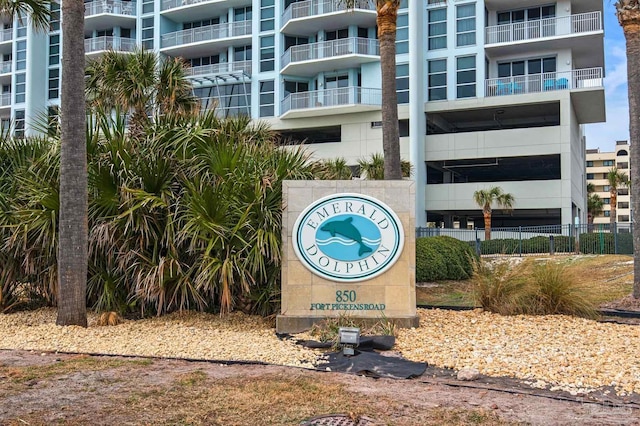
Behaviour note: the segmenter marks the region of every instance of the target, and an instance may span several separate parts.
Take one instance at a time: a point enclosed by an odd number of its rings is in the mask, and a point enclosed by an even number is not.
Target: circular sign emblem
[[[293,228],[292,236],[295,253],[302,263],[315,274],[334,281],[345,282],[354,282],[367,280],[382,274],[394,264],[401,254],[404,242],[404,235],[402,225],[396,214],[384,203],[372,197],[360,194],[343,193],[325,197],[309,205],[298,217]]]

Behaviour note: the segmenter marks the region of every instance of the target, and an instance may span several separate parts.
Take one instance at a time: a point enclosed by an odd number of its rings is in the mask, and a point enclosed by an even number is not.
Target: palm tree
[[[62,5],[62,23],[63,43],[60,116],[61,141],[60,154],[60,191],[58,274],[58,313],[56,323],[60,325],[70,325],[87,326],[86,305],[86,290],[88,262],[88,199],[86,135],[85,129],[86,117],[84,91],[84,20],[85,6],[83,0],[63,0]]]
[[[610,189],[610,208],[611,212],[610,217],[610,222],[612,229],[617,220],[616,212],[617,208],[617,202],[618,188],[622,186],[629,186],[629,178],[627,174],[617,169],[617,167],[613,167],[615,168],[610,169],[607,175],[607,178]]]
[[[364,172],[365,177],[369,180],[384,180],[386,176],[384,156],[379,153],[372,153],[369,159],[364,158],[359,160],[358,162],[361,172]],[[412,167],[410,162],[406,160],[401,160],[401,170],[403,177],[410,177],[412,172]]]
[[[380,57],[382,76],[382,118],[384,165],[384,173],[385,179],[398,180],[402,179],[402,173],[400,155],[396,84],[396,31],[397,13],[400,6],[400,0],[376,0],[378,37],[380,48]],[[361,2],[358,0],[336,0],[349,8],[353,8]]]
[[[603,212],[604,202],[595,191],[595,185],[592,183],[587,183],[587,191],[588,197],[587,202],[588,220],[589,230],[593,224],[595,217]]]
[[[490,240],[491,234],[491,222],[492,206],[495,202],[506,212],[512,211],[515,200],[512,194],[503,192],[502,188],[498,187],[492,187],[488,189],[480,190],[475,191],[473,196],[476,203],[482,208],[483,212],[485,228],[485,240]]]
[[[160,59],[157,53],[144,50],[138,50],[132,53],[107,52],[97,60],[90,62],[87,68],[87,96],[92,107],[109,111],[116,108],[132,112],[128,127],[134,140],[144,134],[144,129],[149,123],[149,115],[154,112],[160,115],[169,114],[190,114],[196,111],[198,106],[197,98],[192,95],[192,85],[186,78],[187,65],[179,58],[170,58]]]
[[[626,39],[628,93],[629,100],[630,134],[630,145],[635,146],[640,146],[640,123],[638,119],[640,112],[638,108],[640,92],[640,0],[620,0],[615,3],[617,17],[622,28]],[[631,196],[632,210],[640,213],[640,173],[637,168],[640,164],[640,149],[633,149],[630,154],[631,176]],[[637,299],[640,298],[640,226],[633,226],[634,257],[634,274],[633,297]]]

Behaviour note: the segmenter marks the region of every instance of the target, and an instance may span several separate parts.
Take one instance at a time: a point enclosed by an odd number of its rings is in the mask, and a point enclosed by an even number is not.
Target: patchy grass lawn
[[[580,256],[554,256],[528,257],[518,258],[525,262],[555,261],[565,265],[581,279],[585,286],[589,288],[594,302],[598,305],[620,299],[631,293],[633,282],[633,257],[622,255],[582,255]],[[417,304],[422,305],[449,306],[474,306],[474,298],[473,294],[474,284],[473,279],[462,281],[444,281],[417,287]],[[486,262],[493,259],[483,258]]]

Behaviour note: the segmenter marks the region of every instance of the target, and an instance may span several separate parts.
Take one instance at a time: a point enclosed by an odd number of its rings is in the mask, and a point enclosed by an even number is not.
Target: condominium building
[[[512,214],[493,213],[494,226],[571,223],[586,220],[586,202],[583,125],[605,121],[603,78],[603,0],[415,0],[403,0],[398,17],[396,49],[401,156],[413,163],[416,183],[417,225],[432,222],[482,226],[480,209],[473,201],[474,190],[497,186],[514,195],[517,207]],[[141,0],[137,3],[120,0],[86,1],[85,44],[87,58],[96,58],[107,49],[130,52],[138,45],[171,57],[182,57],[191,65],[190,78],[205,107],[215,105],[221,114],[248,114],[256,120],[265,120],[287,140],[303,140],[317,158],[344,157],[350,165],[382,150],[381,109],[381,71],[374,2],[359,0],[354,8],[346,11],[340,0]],[[60,7],[54,3],[50,33],[38,33],[17,22],[4,22],[0,40],[2,96],[0,100],[0,119],[14,121],[18,133],[35,131],[34,122],[45,110],[53,115],[59,102],[60,62]]]
[[[603,202],[603,211],[593,218],[593,223],[598,224],[602,223],[609,224],[611,220],[611,205],[610,184],[608,178],[609,171],[615,168],[624,173],[630,178],[630,146],[628,141],[616,141],[615,151],[611,152],[602,152],[598,149],[588,149],[586,153],[586,175],[587,183],[593,184],[595,192]],[[625,185],[621,185],[617,190],[616,222],[619,224],[630,224],[632,220],[630,198],[630,189]]]

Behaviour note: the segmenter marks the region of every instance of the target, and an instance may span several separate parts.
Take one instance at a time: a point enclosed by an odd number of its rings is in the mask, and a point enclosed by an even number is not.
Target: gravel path
[[[493,376],[508,376],[524,379],[534,386],[570,391],[575,394],[606,386],[613,386],[618,394],[640,393],[640,326],[604,323],[562,316],[533,317],[525,316],[506,317],[477,310],[462,312],[420,309],[421,328],[399,331],[396,347],[406,358],[456,370],[466,367],[476,368],[483,374]],[[256,361],[280,365],[313,368],[319,353],[296,345],[290,341],[277,338],[271,324],[259,318],[236,314],[223,318],[215,315],[188,313],[138,321],[127,321],[117,326],[96,327],[96,316],[90,315],[88,328],[55,326],[55,310],[44,309],[0,316],[0,349],[77,352],[224,360]]]

